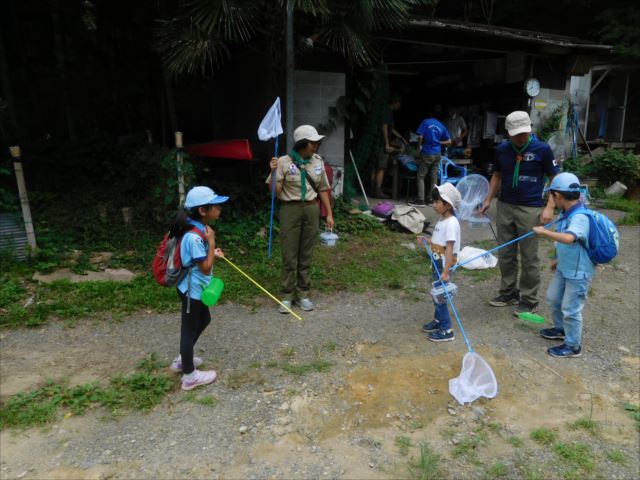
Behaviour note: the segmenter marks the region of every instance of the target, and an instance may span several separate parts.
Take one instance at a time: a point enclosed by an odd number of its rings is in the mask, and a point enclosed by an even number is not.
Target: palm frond
[[[303,13],[311,15],[314,17],[325,17],[333,13],[332,12],[328,5],[327,0],[278,0],[278,4],[280,8],[286,9],[288,3],[291,2],[294,10],[303,12]]]
[[[377,46],[372,37],[365,31],[356,31],[348,23],[342,22],[338,25],[334,24],[331,28],[325,30],[319,37],[319,42],[334,51],[351,60],[358,66],[369,66],[377,62],[379,56]]]
[[[155,29],[155,45],[162,57],[168,71],[174,74],[205,74],[215,69],[230,57],[229,49],[222,39],[215,34],[210,34],[201,30],[189,19],[180,18],[169,20],[159,20]]]
[[[258,20],[258,3],[254,0],[193,0],[188,6],[194,23],[205,33],[218,35],[227,42],[245,42],[251,39],[254,32],[253,23]]]

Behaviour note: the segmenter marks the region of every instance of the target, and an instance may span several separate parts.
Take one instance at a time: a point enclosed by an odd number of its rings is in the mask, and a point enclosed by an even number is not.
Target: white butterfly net
[[[483,175],[471,174],[461,179],[457,184],[457,188],[460,193],[462,198],[457,213],[458,218],[464,220],[470,220],[478,217],[477,210],[484,201],[489,192],[489,183]]]

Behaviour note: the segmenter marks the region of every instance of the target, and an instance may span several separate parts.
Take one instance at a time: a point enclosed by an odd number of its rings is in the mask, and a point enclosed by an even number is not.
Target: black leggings
[[[211,321],[210,309],[200,301],[193,298],[190,299],[190,303],[189,314],[187,310],[188,297],[178,290],[179,295],[182,303],[181,326],[180,352],[182,361],[183,373],[186,374],[193,372],[194,368],[193,362],[194,346],[201,334]]]

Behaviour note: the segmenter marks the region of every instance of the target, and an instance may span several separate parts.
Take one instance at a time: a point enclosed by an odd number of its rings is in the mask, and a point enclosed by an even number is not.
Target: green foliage
[[[623,465],[627,463],[628,461],[628,457],[622,451],[618,450],[613,450],[606,452],[606,458],[611,462]]]
[[[586,417],[583,417],[570,424],[569,427],[572,429],[582,429],[587,431],[592,434],[596,434],[598,430],[598,423],[590,418]]]
[[[411,460],[408,464],[408,468],[412,479],[419,480],[436,480],[441,478],[438,465],[441,458],[436,454],[433,451],[427,443],[424,442],[420,444],[420,457],[416,460]]]
[[[563,130],[562,122],[565,117],[567,108],[566,102],[563,102],[554,109],[546,119],[538,132],[538,136],[541,140],[546,142],[554,133]]]
[[[511,444],[514,448],[520,448],[523,446],[523,442],[521,438],[514,436],[512,436],[507,439],[507,442]]]
[[[190,391],[185,394],[184,399],[186,401],[213,408],[219,404],[219,400],[215,396],[211,395],[207,395],[199,396],[195,391]]]
[[[618,210],[627,212],[622,219],[617,222],[618,225],[636,225],[640,224],[640,202],[636,200],[632,200],[623,198],[606,198],[604,202],[604,208]]]
[[[640,430],[640,405],[636,405],[627,403],[625,403],[624,408],[626,411],[630,412],[630,416],[636,421],[636,428],[639,432]]]
[[[506,477],[508,473],[507,468],[505,464],[501,462],[495,462],[486,472],[485,477],[487,480]]]
[[[14,212],[18,210],[19,204],[17,195],[12,191],[4,187],[5,181],[5,177],[11,177],[12,173],[10,169],[10,160],[0,160],[0,212]]]
[[[602,42],[615,45],[616,53],[633,57],[640,57],[640,13],[634,5],[625,6],[605,9],[596,19],[601,26],[597,32]]]
[[[558,437],[557,433],[549,429],[545,428],[540,428],[535,430],[530,433],[530,437],[534,440],[542,445],[551,445]]]
[[[582,170],[586,173],[596,177],[602,186],[607,187],[616,181],[620,181],[628,186],[636,181],[640,178],[640,156],[631,153],[616,149],[610,149],[605,152],[594,157],[592,162]]]
[[[312,372],[323,373],[329,371],[332,365],[332,363],[318,358],[308,363],[304,363],[296,364],[288,362],[284,362],[279,366],[282,370],[293,375],[303,376],[307,374]]]
[[[81,415],[91,408],[106,407],[113,413],[119,413],[130,410],[149,410],[160,403],[168,391],[174,387],[175,381],[158,372],[160,365],[154,352],[149,358],[143,360],[138,364],[141,371],[126,375],[119,375],[112,378],[108,386],[104,387],[96,382],[69,387],[48,379],[44,386],[33,391],[19,393],[11,396],[0,404],[0,429],[9,428],[25,428],[36,425],[44,425],[57,420],[59,410],[66,410],[68,415]]]
[[[396,436],[394,442],[395,444],[398,448],[401,455],[404,456],[408,455],[409,451],[409,449],[413,446],[410,438],[405,436]]]
[[[585,443],[575,442],[568,444],[559,442],[555,444],[553,448],[554,453],[567,463],[581,468],[586,472],[590,472],[594,470],[595,466],[595,459],[591,447]]]

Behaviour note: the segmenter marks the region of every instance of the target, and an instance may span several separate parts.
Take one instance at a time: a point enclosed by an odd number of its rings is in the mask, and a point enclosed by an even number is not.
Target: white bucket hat
[[[438,191],[442,200],[450,204],[456,211],[460,205],[461,199],[461,195],[455,186],[450,183],[446,183],[435,187]]]
[[[508,132],[509,136],[514,136],[518,134],[532,131],[530,118],[527,112],[523,111],[515,111],[506,116],[505,123],[505,127]]]
[[[319,141],[325,137],[324,135],[320,135],[317,130],[313,126],[309,125],[303,125],[298,127],[294,130],[293,134],[294,144],[302,140],[307,140],[315,142]]]

